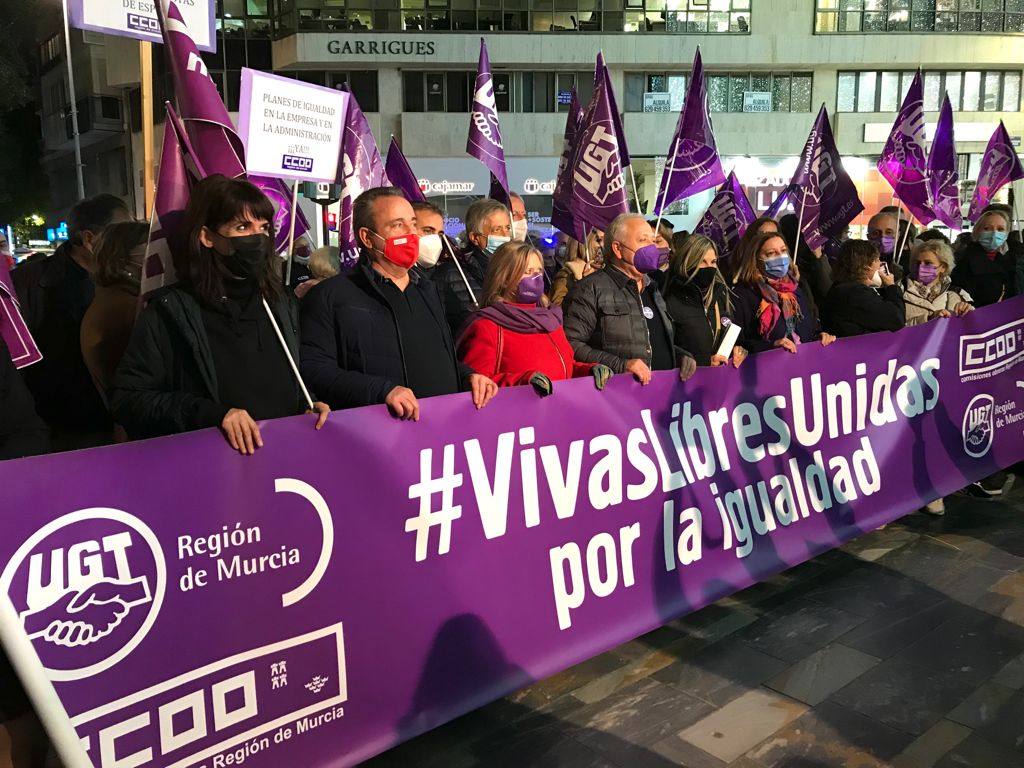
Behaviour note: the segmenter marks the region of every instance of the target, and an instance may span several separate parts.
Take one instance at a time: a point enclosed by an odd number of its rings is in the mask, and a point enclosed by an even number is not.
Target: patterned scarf
[[[785,319],[787,331],[786,335],[799,343],[799,339],[795,333],[796,324],[801,320],[802,316],[796,294],[797,285],[791,277],[787,276],[780,279],[772,279],[762,280],[758,286],[762,297],[758,310],[760,336],[766,340],[781,317]]]

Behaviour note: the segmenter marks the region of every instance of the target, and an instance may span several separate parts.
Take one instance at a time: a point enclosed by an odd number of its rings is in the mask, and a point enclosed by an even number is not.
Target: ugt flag
[[[660,215],[666,207],[676,201],[715,187],[726,179],[717,150],[708,104],[708,98],[699,47],[694,58],[693,69],[662,177],[655,213]]]
[[[174,0],[162,0],[156,4],[181,120],[204,175],[221,174],[230,177],[245,176],[244,148],[228,112]],[[275,206],[276,247],[281,251],[288,243],[291,216],[291,196],[286,186],[278,179],[250,175],[247,179],[262,190]],[[308,232],[308,224],[300,211],[296,211],[295,239]]]
[[[620,138],[613,115],[607,82],[602,78],[596,78],[596,89],[583,117],[577,147],[571,165],[571,191],[569,197],[569,213],[578,230],[584,232],[591,228],[604,230],[616,216],[629,210],[620,151]]]
[[[778,220],[783,210],[787,205],[791,205],[791,199],[793,195],[793,188],[787,186],[776,198],[770,205],[763,215],[766,217]]]
[[[0,256],[0,337],[5,343],[15,368],[20,369],[38,362],[42,359],[42,355],[22,316],[16,292],[12,283],[6,257]]]
[[[366,190],[388,184],[388,178],[371,129],[353,93],[350,99],[345,121],[336,183],[342,185],[341,202],[341,219],[339,223],[339,240],[342,260],[350,267],[358,258],[359,244],[353,229],[353,203]]]
[[[487,167],[507,198],[509,189],[504,153],[495,100],[492,75],[485,40],[481,38],[478,68],[474,87],[466,152],[470,155],[478,159]]]
[[[405,195],[410,202],[424,202],[426,198],[420,186],[417,178],[404,154],[398,144],[396,139],[392,136],[385,163],[385,174],[392,185],[402,190]]]
[[[631,157],[626,142],[625,134],[622,126],[619,112],[609,72],[602,51],[599,51],[595,68],[595,93],[598,80],[604,84],[616,133],[619,139],[619,155],[621,164],[624,168],[631,165]]]
[[[855,186],[845,170],[835,143],[826,108],[822,105],[799,159],[797,169],[791,181],[794,202],[799,199],[802,216],[801,232],[808,246],[812,249],[822,248],[864,209]]]
[[[913,217],[923,224],[928,224],[936,218],[930,207],[926,180],[925,127],[922,76],[918,69],[908,90],[877,165],[880,174],[889,181],[897,198],[906,206]]]
[[[969,213],[970,220],[976,222],[983,209],[990,204],[998,190],[1007,184],[1024,177],[1024,171],[1003,123],[1001,120],[989,141],[981,165],[977,182]]]
[[[563,146],[556,176],[556,185],[552,197],[552,209],[551,224],[556,228],[581,242],[586,240],[585,227],[578,228],[569,211],[572,191],[572,166],[577,144],[577,138],[581,127],[582,111],[576,90],[572,88],[563,139]]]
[[[960,230],[963,223],[959,187],[958,163],[954,141],[952,108],[947,94],[943,100],[934,137],[926,162],[926,176],[930,205],[936,217],[944,224],[952,229]]]
[[[733,252],[747,228],[756,217],[744,190],[736,178],[735,172],[731,172],[722,187],[715,196],[706,212],[696,227],[695,232],[704,235],[714,242],[723,256]]]

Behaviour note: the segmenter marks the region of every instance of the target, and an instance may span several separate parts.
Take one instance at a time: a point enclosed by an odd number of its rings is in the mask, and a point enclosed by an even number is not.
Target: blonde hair
[[[315,279],[325,279],[337,275],[340,270],[340,252],[339,248],[331,246],[324,246],[315,250],[311,253],[309,258],[308,267],[311,277]]]
[[[499,247],[491,257],[485,276],[481,303],[482,307],[504,302],[512,303],[516,301],[519,282],[526,270],[530,256],[536,254],[543,265],[543,258],[540,252],[529,243],[516,241],[511,241]],[[548,305],[548,300],[545,295],[540,302],[543,307]]]
[[[910,263],[914,265],[920,254],[932,252],[945,268],[947,276],[952,272],[954,264],[954,259],[951,247],[942,240],[929,240],[918,244],[912,249]]]
[[[1007,232],[1012,228],[1010,217],[1004,211],[997,209],[990,209],[982,214],[974,225],[972,232],[972,239],[976,241],[979,239],[981,226],[989,216],[994,216],[1001,218],[1005,223]]]
[[[710,247],[718,256],[718,248],[712,240],[703,235],[692,233],[678,249],[674,250],[669,263],[669,279],[668,286],[677,281],[684,283],[690,283],[700,268],[705,253]],[[725,290],[725,297],[726,313],[731,312],[730,291],[720,271],[716,266],[715,284],[720,284]]]

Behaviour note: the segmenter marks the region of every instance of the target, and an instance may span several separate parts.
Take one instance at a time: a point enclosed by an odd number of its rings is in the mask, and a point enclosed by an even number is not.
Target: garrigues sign
[[[328,41],[327,46],[328,52],[337,55],[358,55],[431,56],[435,54],[435,43],[431,41],[414,41],[391,39],[361,39],[347,40],[333,39]]]
[[[70,0],[69,7],[70,24],[77,28],[161,43],[161,34],[154,0]],[[202,51],[216,52],[216,43],[213,0],[177,0],[176,4],[197,47]]]

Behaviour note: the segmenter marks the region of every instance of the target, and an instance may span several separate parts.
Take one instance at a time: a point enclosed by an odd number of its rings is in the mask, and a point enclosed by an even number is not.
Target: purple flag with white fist
[[[586,239],[585,227],[578,227],[570,214],[570,202],[573,188],[572,175],[572,167],[577,144],[577,138],[581,127],[582,111],[576,90],[572,88],[563,139],[563,146],[556,177],[556,185],[552,197],[552,208],[551,225],[581,242]]]
[[[469,131],[466,150],[469,155],[480,160],[497,180],[507,196],[509,189],[505,159],[494,93],[493,80],[485,41],[481,37],[478,68],[474,86]]]
[[[370,126],[353,93],[350,99],[344,126],[337,178],[337,183],[342,186],[341,207],[341,218],[339,224],[339,241],[342,259],[347,267],[353,266],[359,255],[359,244],[354,232],[352,219],[354,202],[365,190],[389,184],[388,177]]]
[[[584,114],[576,148],[571,165],[571,187],[569,197],[569,215],[580,233],[592,227],[603,231],[616,216],[629,211],[622,163],[619,152],[619,139],[609,99],[607,83],[596,77],[598,81],[593,97]]]
[[[1007,184],[1024,177],[1024,170],[1002,121],[989,140],[982,162],[968,217],[976,223],[983,209],[990,204],[998,190]]]
[[[711,239],[717,246],[721,255],[727,255],[733,252],[743,234],[756,217],[743,188],[736,179],[735,172],[731,172],[722,187],[716,195],[694,231]]]
[[[928,224],[936,218],[930,207],[926,180],[925,125],[922,76],[919,69],[908,90],[877,165],[880,174],[889,181],[897,198],[906,206],[913,217],[923,224]]]
[[[791,185],[794,189],[794,201],[799,199],[802,216],[801,231],[808,246],[812,249],[824,247],[831,237],[836,235],[864,209],[855,186],[845,170],[836,146],[825,105],[820,110],[800,157]]]
[[[602,81],[605,86],[613,122],[619,141],[619,157],[624,168],[631,165],[631,157],[626,142],[625,133],[622,126],[620,114],[611,81],[610,74],[603,56],[603,52],[599,52],[595,68],[595,87],[598,80]]]
[[[386,175],[392,185],[401,189],[410,202],[424,202],[426,198],[420,186],[417,178],[407,159],[398,144],[396,139],[392,136],[385,163]]]
[[[954,140],[952,108],[947,94],[943,100],[934,137],[926,162],[926,174],[930,205],[936,217],[944,224],[952,229],[961,230],[963,222],[959,186],[958,162]]]
[[[174,0],[166,0],[166,13],[162,3],[156,3],[168,61],[174,84],[175,97],[183,126],[205,175],[220,174],[230,177],[245,176],[244,147],[221,97],[193,40]],[[291,196],[285,184],[278,179],[249,175],[248,180],[262,190],[275,206],[276,248],[281,251],[288,243],[291,212]],[[295,238],[308,232],[308,224],[300,211],[296,211]]]

